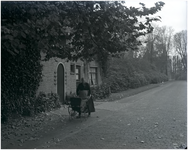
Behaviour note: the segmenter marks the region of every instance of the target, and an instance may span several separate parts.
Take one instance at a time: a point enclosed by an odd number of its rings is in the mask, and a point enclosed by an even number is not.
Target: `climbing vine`
[[[11,115],[12,112],[20,114],[24,113],[23,112],[23,108],[26,107],[32,107],[32,106],[34,102],[34,98],[41,79],[42,69],[42,67],[40,63],[40,52],[36,50],[35,46],[36,45],[30,41],[33,39],[28,39],[28,41],[24,41],[28,44],[25,50],[22,54],[14,56],[10,56],[5,50],[3,46],[2,47],[2,65],[1,76],[2,80],[1,84],[2,84],[1,89],[2,95],[1,100],[2,116],[7,116]]]

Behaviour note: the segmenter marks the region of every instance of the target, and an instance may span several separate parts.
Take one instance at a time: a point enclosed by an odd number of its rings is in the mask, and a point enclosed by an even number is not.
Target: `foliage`
[[[110,58],[110,66],[107,72],[108,75],[104,79],[102,85],[96,87],[92,87],[91,89],[94,99],[103,99],[109,97],[110,94],[118,92],[128,90],[126,89],[136,88],[150,84],[155,84],[163,82],[168,81],[168,77],[164,74],[159,71],[155,66],[149,63],[149,62],[142,59],[128,59],[116,58],[112,57],[114,58]]]
[[[128,8],[123,2],[115,2],[101,1],[97,2],[87,1],[74,1],[65,2],[60,1],[54,2],[47,1],[49,2],[2,2],[2,29],[7,31],[7,35],[3,36],[3,39],[18,39],[15,41],[11,41],[11,46],[5,45],[5,47],[10,47],[7,51],[13,55],[25,47],[25,44],[21,42],[20,38],[27,38],[28,35],[36,39],[38,46],[47,53],[47,59],[56,56],[61,58],[76,59],[80,58],[91,59],[101,51],[109,53],[113,53],[119,51],[123,51],[131,49],[135,49],[135,45],[139,44],[136,37],[152,32],[153,28],[150,22],[160,20],[160,17],[153,18],[148,16],[154,14],[161,10],[164,4],[163,2],[156,2],[154,7],[146,8],[144,4],[140,3],[141,7],[139,8],[132,7]],[[145,16],[145,20],[141,22],[137,19]],[[17,28],[12,29],[12,26],[16,26]]]
[[[111,92],[108,85],[104,83],[105,84],[98,85],[100,86],[92,87],[91,88],[91,92],[93,93],[91,93],[94,99],[103,99],[109,97],[109,96]]]
[[[60,108],[61,105],[60,104],[59,98],[57,94],[51,93],[45,94],[44,92],[40,92],[38,96],[35,101],[35,113],[37,113],[49,111],[56,108]]]
[[[143,48],[144,52],[143,52],[141,57],[142,57],[147,60],[152,64],[156,66],[161,73],[166,73],[164,74],[169,75],[170,70],[171,71],[170,58],[170,54],[172,54],[172,41],[173,35],[172,37],[173,31],[174,30],[170,27],[163,26],[161,27],[155,25],[154,30],[153,32],[147,35],[146,41],[146,46]]]
[[[38,49],[46,53],[46,60],[52,57],[68,58],[68,60],[77,60],[78,58],[90,60],[95,59],[94,55],[97,55],[97,59],[101,65],[104,73],[106,72],[107,60],[109,53],[114,53],[127,50],[134,50],[139,43],[136,39],[140,36],[152,32],[153,28],[150,22],[160,20],[160,16],[155,18],[149,17],[150,13],[152,15],[160,11],[164,4],[163,2],[156,2],[154,7],[146,8],[144,4],[140,3],[140,8],[131,7],[129,8],[122,2],[116,2],[101,1],[97,2],[87,1],[68,1],[42,2],[2,2],[2,30],[4,34],[2,34],[2,45],[9,54],[14,56],[23,52],[26,46],[26,43],[22,42],[22,39],[27,39],[28,37],[35,39]],[[145,21],[139,21],[139,17],[143,19],[145,16]]]
[[[168,80],[168,77],[164,74],[160,73],[155,67],[148,62],[141,59],[133,59],[129,60],[117,58],[113,58],[110,63],[111,65],[110,69],[108,71],[108,76],[106,80],[108,81],[108,84],[107,84],[110,88],[112,93],[126,90],[130,88],[137,88],[145,85],[152,84],[160,83]]]
[[[183,71],[176,73],[175,76],[175,80],[187,80],[187,71]]]
[[[20,108],[24,105],[29,102],[28,97],[34,97],[40,81],[41,77],[42,66],[40,64],[41,59],[40,54],[42,52],[46,53],[46,60],[52,57],[66,58],[69,60],[77,60],[78,58],[90,60],[94,59],[96,54],[98,60],[102,60],[100,63],[103,69],[104,70],[107,65],[105,58],[111,53],[133,49],[140,43],[137,41],[137,37],[152,32],[153,28],[150,22],[160,20],[160,17],[153,18],[147,16],[157,13],[163,7],[164,3],[162,2],[157,2],[154,7],[146,8],[144,4],[140,4],[141,8],[127,7],[121,2],[114,2],[100,1],[102,2],[82,1],[77,2],[75,1],[30,1],[26,2],[16,1],[12,2],[6,1],[1,1],[1,34],[2,78],[2,99],[1,103],[2,109],[2,115],[6,116],[10,114],[14,111],[20,114],[24,111]],[[145,21],[137,21],[141,17],[145,17]],[[44,109],[43,102],[42,103],[39,110]],[[30,109],[30,107],[24,109]]]
[[[183,68],[183,71],[187,71],[187,31],[185,30],[183,31],[182,31],[178,33],[177,32],[174,36],[174,42],[175,50],[180,59],[182,68]]]
[[[6,115],[9,116],[12,112],[16,112],[17,113],[22,114],[23,109],[22,108],[28,100],[28,98],[32,98],[34,96],[37,89],[40,81],[41,79],[41,73],[42,67],[39,60],[40,56],[35,50],[30,50],[30,46],[28,43],[28,49],[26,50],[24,55],[20,55],[16,57],[14,57],[4,53],[2,57],[2,61],[1,76],[2,80],[1,85],[1,93],[2,93],[1,97],[1,101],[2,115]],[[2,50],[3,52],[3,47]]]
[[[3,123],[4,122],[8,120],[8,118],[11,118],[14,114],[12,113],[15,113],[20,116],[32,116],[39,113],[44,112],[50,111],[56,108],[60,108],[61,106],[58,95],[54,93],[50,93],[46,94],[44,92],[40,92],[38,96],[37,97],[33,97],[27,96],[23,98],[22,96],[21,99],[17,102],[21,102],[17,106],[13,108],[8,106],[11,106],[12,103],[8,103],[11,105],[8,105],[6,108],[3,104],[1,115],[1,119]],[[16,108],[16,113],[15,111]],[[6,100],[5,102],[7,102]],[[8,114],[7,112],[8,110]]]
[[[65,104],[68,104],[70,102],[70,98],[73,97],[77,97],[76,93],[70,92],[71,93],[66,93],[65,102]]]
[[[39,83],[41,79],[41,75],[42,67],[40,63],[41,58],[39,49],[37,49],[38,42],[35,35],[36,31],[35,32],[34,22],[28,22],[27,17],[30,18],[29,15],[24,15],[24,7],[22,7],[18,1],[17,6],[15,2],[2,2],[2,19],[1,23],[2,27],[1,34],[2,43],[1,48],[1,59],[2,67],[1,72],[2,82],[1,91],[2,95],[1,99],[2,117],[7,117],[13,113],[23,114],[26,110],[31,108],[25,108],[30,101],[29,99],[33,99],[36,93]]]

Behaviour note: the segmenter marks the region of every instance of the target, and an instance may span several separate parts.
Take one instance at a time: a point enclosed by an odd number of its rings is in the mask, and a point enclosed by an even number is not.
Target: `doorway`
[[[60,63],[58,66],[57,71],[57,94],[59,95],[60,101],[63,105],[65,103],[65,99],[64,101],[65,98],[64,94],[65,92],[63,91],[65,91],[64,87],[65,89],[64,82],[64,68],[63,64]]]

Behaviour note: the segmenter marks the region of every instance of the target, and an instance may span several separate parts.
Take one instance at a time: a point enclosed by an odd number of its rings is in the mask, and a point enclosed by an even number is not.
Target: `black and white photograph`
[[[1,149],[187,149],[187,28],[188,0],[135,0],[113,1],[73,1],[55,1],[49,0],[33,1],[11,0],[9,1],[1,1]]]

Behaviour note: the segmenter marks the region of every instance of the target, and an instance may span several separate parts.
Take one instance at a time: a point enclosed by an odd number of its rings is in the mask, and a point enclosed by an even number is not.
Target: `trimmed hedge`
[[[117,58],[112,58],[110,61],[110,67],[109,67],[107,76],[104,80],[102,85],[97,87],[93,88],[93,94],[96,99],[100,99],[108,97],[110,93],[114,93],[127,90],[127,89],[136,88],[150,84],[155,84],[163,82],[168,81],[168,77],[164,74],[159,72],[154,65],[149,64],[149,62],[143,60],[137,59],[128,59],[130,60]],[[111,92],[106,92],[109,91]]]

